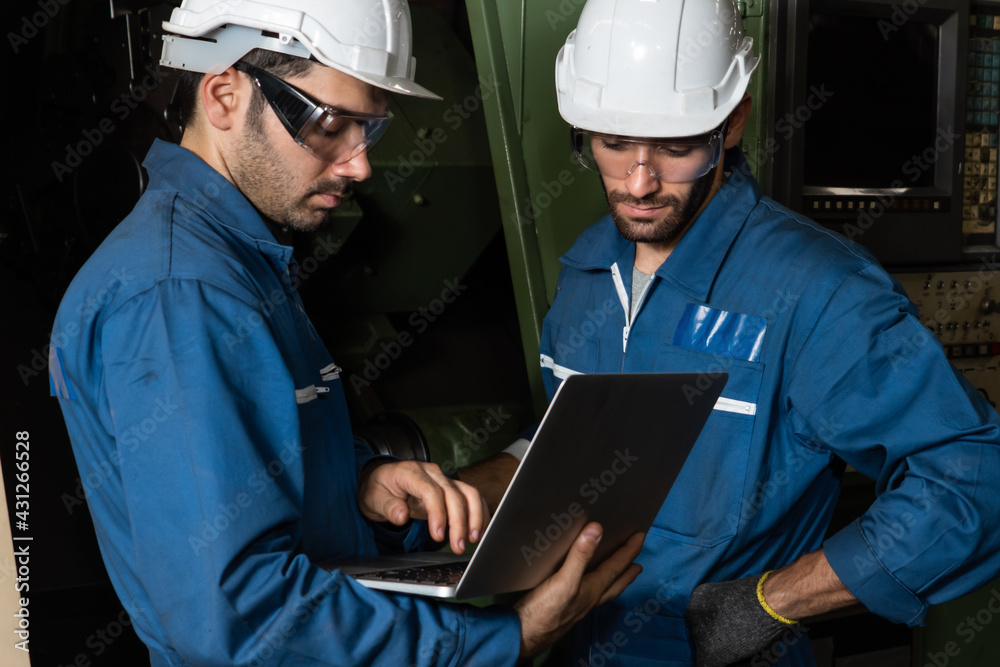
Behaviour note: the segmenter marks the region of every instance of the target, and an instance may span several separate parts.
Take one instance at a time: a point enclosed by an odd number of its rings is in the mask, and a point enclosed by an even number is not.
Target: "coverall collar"
[[[149,151],[143,164],[150,176],[149,190],[173,190],[179,192],[184,200],[204,211],[208,219],[213,220],[247,238],[248,242],[257,246],[263,254],[284,265],[292,263],[292,247],[278,243],[262,218],[243,193],[218,172],[189,150],[178,145],[156,139]]]
[[[760,198],[760,191],[741,150],[737,147],[726,152],[726,165],[730,173],[729,177],[691,226],[667,259],[656,271],[657,276],[669,281],[682,291],[701,301],[706,300],[716,276],[732,243]],[[577,243],[559,260],[563,263],[583,270],[608,269],[617,262],[621,268],[632,267],[635,255],[635,244],[622,238],[609,214],[602,220],[603,234],[592,235],[593,243]]]

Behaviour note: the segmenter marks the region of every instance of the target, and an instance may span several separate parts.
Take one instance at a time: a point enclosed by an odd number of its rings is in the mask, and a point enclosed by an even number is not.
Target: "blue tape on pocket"
[[[676,329],[673,342],[675,346],[746,361],[757,361],[762,347],[767,324],[765,318],[713,309],[703,305],[688,304]]]

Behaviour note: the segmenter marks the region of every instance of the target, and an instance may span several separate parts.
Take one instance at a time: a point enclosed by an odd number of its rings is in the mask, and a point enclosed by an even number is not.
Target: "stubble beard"
[[[237,158],[229,168],[235,184],[261,214],[280,228],[303,232],[314,231],[328,221],[330,209],[309,204],[308,200],[317,193],[333,194],[342,198],[349,195],[352,182],[348,179],[324,179],[313,182],[302,198],[296,195],[299,185],[293,171],[267,139],[261,117],[247,123],[234,151]]]
[[[630,242],[653,243],[670,243],[678,239],[687,228],[710,192],[715,178],[715,169],[696,180],[685,198],[672,194],[636,198],[626,191],[605,189],[611,216],[621,236]],[[649,220],[631,218],[621,213],[618,207],[620,203],[641,208],[669,207],[661,218]]]

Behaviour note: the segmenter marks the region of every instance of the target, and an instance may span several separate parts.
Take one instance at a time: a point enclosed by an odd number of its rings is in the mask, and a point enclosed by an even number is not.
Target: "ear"
[[[747,125],[752,104],[751,95],[745,94],[743,98],[731,114],[729,118],[729,126],[725,142],[725,149],[730,149],[737,145],[741,141],[743,133]]]
[[[203,77],[199,90],[201,102],[208,122],[218,130],[230,130],[239,122],[249,102],[252,92],[249,81],[240,75],[235,68],[231,67],[219,74],[207,74]]]

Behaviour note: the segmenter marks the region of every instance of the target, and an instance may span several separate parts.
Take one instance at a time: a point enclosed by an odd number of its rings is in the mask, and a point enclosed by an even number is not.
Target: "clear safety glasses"
[[[373,146],[385,131],[392,117],[388,112],[383,114],[346,111],[334,108],[321,102],[299,89],[255,66],[239,61],[233,66],[238,70],[247,74],[259,88],[279,119],[296,142],[316,158],[329,163],[338,164],[350,161]]]
[[[720,163],[724,147],[724,139],[728,126],[728,118],[720,127],[708,133],[689,137],[655,140],[617,136],[591,132],[574,127],[570,128],[572,149],[579,162],[586,168],[612,178],[623,179],[631,175],[638,166],[643,166],[653,178],[672,183],[692,181],[708,173]]]

